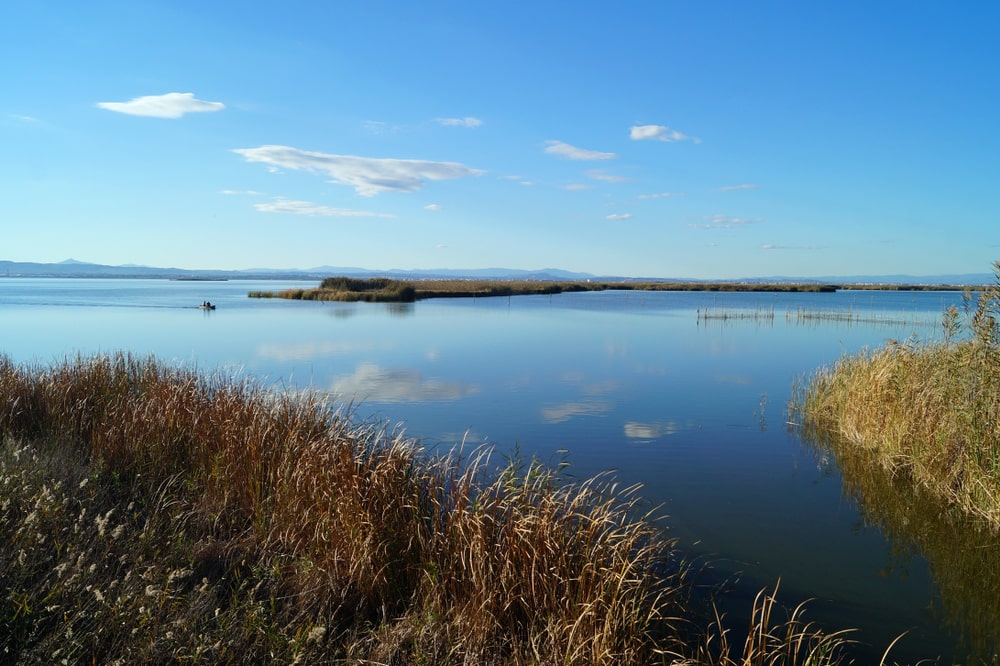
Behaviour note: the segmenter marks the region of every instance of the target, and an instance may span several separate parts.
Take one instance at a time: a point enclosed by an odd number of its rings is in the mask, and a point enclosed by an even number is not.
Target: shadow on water
[[[915,558],[924,557],[937,586],[941,601],[928,610],[939,615],[938,622],[956,637],[954,658],[965,663],[997,663],[1000,646],[1000,536],[981,523],[971,520],[954,507],[942,506],[941,502],[915,486],[902,474],[892,475],[885,471],[869,453],[838,438],[813,431],[802,432],[803,440],[821,457],[832,454],[841,473],[843,491],[846,498],[856,504],[864,520],[882,531],[892,549],[891,567],[904,567]]]

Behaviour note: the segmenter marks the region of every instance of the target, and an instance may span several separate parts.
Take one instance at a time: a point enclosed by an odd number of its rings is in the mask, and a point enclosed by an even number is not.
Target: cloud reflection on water
[[[577,402],[568,402],[542,408],[542,419],[548,424],[556,424],[565,422],[577,416],[595,416],[609,413],[613,408],[612,402],[590,400]]]
[[[681,430],[681,426],[676,421],[671,420],[664,422],[643,423],[631,421],[624,424],[624,433],[627,438],[634,439],[651,440],[676,434]]]
[[[478,392],[479,388],[475,385],[453,383],[434,378],[424,379],[419,371],[404,369],[384,369],[374,364],[363,363],[358,365],[353,374],[345,375],[335,378],[331,389],[334,394],[365,402],[422,402],[455,400]]]

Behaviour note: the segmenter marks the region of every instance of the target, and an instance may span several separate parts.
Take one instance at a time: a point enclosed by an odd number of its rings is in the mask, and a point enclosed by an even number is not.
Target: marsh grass
[[[21,366],[0,357],[0,652],[13,663],[306,663],[463,664],[837,663],[843,638],[802,622],[800,608],[786,622],[773,622],[774,594],[758,599],[751,623],[752,643],[730,646],[719,614],[704,623],[687,608],[691,587],[686,564],[663,529],[643,507],[636,487],[621,488],[607,475],[572,484],[557,471],[516,457],[494,466],[489,449],[432,456],[401,435],[379,424],[356,422],[315,395],[276,394],[251,382],[168,367],[151,358],[117,355],[73,358],[49,367]]]
[[[280,298],[297,300],[356,302],[360,301],[373,302],[413,302],[416,298],[416,291],[412,284],[387,278],[357,279],[346,277],[325,278],[317,289],[290,289],[277,292],[269,291],[252,291],[247,295],[251,298]]]
[[[943,342],[923,343],[912,339],[904,342],[893,341],[881,348],[842,358],[833,366],[819,371],[795,391],[792,408],[805,427],[820,432],[828,432],[870,452],[889,473],[903,475],[930,491],[944,505],[953,505],[1000,531],[1000,328],[996,319],[1000,306],[1000,262],[995,263],[997,282],[976,294],[966,293],[963,307],[950,307],[943,319]]]
[[[311,289],[292,289],[280,291],[252,291],[247,294],[252,298],[282,298],[296,300],[340,301],[405,302],[430,298],[492,297],[554,294],[568,292],[617,290],[636,291],[677,291],[798,292],[833,292],[838,288],[833,285],[774,283],[703,282],[582,281],[442,279],[403,281],[386,278],[367,278],[331,277],[323,280],[319,287]]]

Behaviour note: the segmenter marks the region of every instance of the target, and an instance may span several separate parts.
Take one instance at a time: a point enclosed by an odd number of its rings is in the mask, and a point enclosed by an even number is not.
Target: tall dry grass
[[[681,577],[672,543],[652,522],[637,516],[634,489],[620,489],[606,477],[570,486],[539,465],[492,474],[487,450],[470,457],[423,455],[414,443],[375,425],[354,423],[315,397],[275,395],[252,384],[163,366],[153,360],[116,355],[71,360],[50,368],[25,368],[0,360],[0,431],[4,440],[3,531],[19,554],[5,573],[3,649],[39,658],[70,635],[88,637],[77,653],[99,661],[144,659],[223,647],[251,660],[277,649],[288,657],[381,659],[387,662],[580,663],[655,661],[676,639],[675,619]],[[217,616],[195,619],[188,614],[215,604]],[[213,627],[195,636],[175,625],[182,618],[192,627]],[[84,606],[94,612],[82,625],[69,619]],[[133,587],[121,592],[128,573]]]
[[[967,294],[964,308],[951,307],[944,315],[942,342],[891,342],[882,348],[842,358],[832,367],[820,370],[796,391],[793,407],[807,428],[834,434],[873,453],[878,462],[892,473],[905,474],[937,496],[945,504],[954,505],[1000,529],[1000,326],[997,319],[1000,308],[1000,262],[996,263],[997,283],[976,294]]]
[[[782,622],[773,619],[774,594],[757,600],[747,644],[730,646],[722,618],[700,618],[687,606],[692,584],[674,542],[642,507],[636,488],[620,488],[607,475],[571,484],[555,470],[516,458],[494,466],[489,450],[433,456],[383,425],[355,421],[314,395],[275,394],[252,382],[165,366],[151,358],[117,355],[73,358],[49,367],[21,366],[0,357],[0,587],[0,659],[17,663],[140,663],[619,664],[839,664],[847,641],[801,621],[800,608]]]

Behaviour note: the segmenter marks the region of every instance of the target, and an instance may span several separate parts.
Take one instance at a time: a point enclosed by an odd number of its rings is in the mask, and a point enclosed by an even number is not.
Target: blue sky
[[[0,259],[49,262],[71,258],[98,263],[232,269],[349,266],[383,269],[554,267],[603,275],[714,278],[905,273],[917,275],[986,272],[1000,255],[1000,142],[999,5],[992,3],[866,2],[320,2],[66,1],[6,0],[0,7],[0,155]]]

